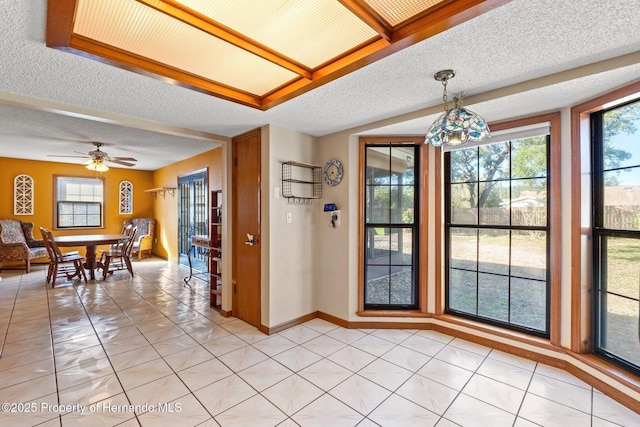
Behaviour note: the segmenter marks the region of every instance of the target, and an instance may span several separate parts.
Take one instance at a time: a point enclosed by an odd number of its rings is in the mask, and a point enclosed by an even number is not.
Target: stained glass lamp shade
[[[465,144],[471,140],[479,141],[490,135],[490,130],[486,122],[482,117],[475,113],[462,107],[460,104],[462,97],[458,96],[454,97],[454,107],[449,109],[447,103],[447,96],[446,87],[447,81],[455,75],[452,70],[444,70],[437,73],[434,78],[442,82],[444,86],[444,92],[443,99],[445,103],[445,112],[440,115],[434,122],[427,131],[425,138],[425,143],[431,143],[434,147],[439,147],[443,145],[460,145]]]

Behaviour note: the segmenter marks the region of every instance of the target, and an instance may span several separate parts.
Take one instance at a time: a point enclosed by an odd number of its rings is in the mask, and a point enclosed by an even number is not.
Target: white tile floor
[[[183,287],[186,269],[154,259],[134,263],[136,275],[132,280],[126,272],[118,272],[104,281],[64,283],[53,289],[44,285],[45,269],[39,265],[28,275],[18,271],[3,270],[0,285],[0,402],[6,402],[0,413],[0,425],[15,426],[249,426],[504,426],[639,426],[640,417],[580,380],[563,371],[432,331],[400,330],[347,330],[317,319],[268,337],[238,319],[222,317],[208,306],[205,284]]]

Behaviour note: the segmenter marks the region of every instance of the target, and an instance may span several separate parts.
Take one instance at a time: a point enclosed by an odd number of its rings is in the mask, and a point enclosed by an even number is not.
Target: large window
[[[365,201],[364,246],[364,309],[418,309],[418,228],[419,218],[418,205],[418,181],[415,176],[418,169],[419,147],[411,143],[365,145],[365,174],[364,197]]]
[[[539,134],[445,153],[445,214],[445,267],[445,312],[537,335],[548,337],[550,317],[549,228],[548,198],[549,190],[549,135]]]
[[[622,364],[640,374],[640,179],[640,101],[635,101],[629,104],[591,114],[593,166],[593,201],[594,206],[593,229],[595,302],[594,306],[595,322],[594,333],[595,351],[607,358]]]
[[[102,227],[103,223],[103,190],[104,184],[102,178],[89,178],[69,177],[55,176],[56,200],[55,206],[56,228],[89,228]]]

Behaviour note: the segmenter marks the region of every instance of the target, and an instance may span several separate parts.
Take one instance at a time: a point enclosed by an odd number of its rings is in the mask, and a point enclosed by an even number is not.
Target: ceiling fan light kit
[[[87,169],[99,172],[105,172],[109,170],[109,168],[102,160],[98,159],[94,160],[92,160],[85,166]]]
[[[434,74],[434,79],[441,82],[444,87],[443,93],[444,111],[433,123],[426,132],[425,140],[425,144],[431,143],[435,148],[444,145],[456,146],[465,144],[471,140],[480,141],[490,135],[490,130],[486,121],[479,115],[467,109],[463,108],[461,104],[464,93],[454,96],[454,107],[449,110],[447,95],[447,82],[456,75],[453,70],[441,70]]]

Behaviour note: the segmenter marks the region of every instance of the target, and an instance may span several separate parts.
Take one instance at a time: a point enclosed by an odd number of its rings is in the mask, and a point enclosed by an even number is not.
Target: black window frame
[[[389,222],[368,222],[366,215],[367,208],[365,203],[365,214],[363,220],[363,246],[365,253],[363,257],[364,284],[363,306],[365,310],[376,310],[401,311],[418,310],[420,306],[420,265],[419,261],[420,235],[420,219],[422,214],[420,210],[421,202],[420,197],[421,193],[420,184],[421,180],[419,174],[421,170],[421,151],[424,145],[411,142],[391,142],[387,143],[364,143],[364,165],[363,172],[364,176],[363,195],[363,200],[367,201],[367,193],[373,185],[367,185],[366,175],[368,170],[367,153],[368,148],[413,148],[413,155],[414,179],[412,184],[414,200],[413,223],[391,221],[391,214]],[[412,271],[412,304],[394,304],[390,302],[387,304],[367,302],[368,264],[368,258],[366,254],[368,250],[367,241],[375,228],[396,229],[411,229],[412,239],[411,267]],[[388,267],[406,267],[408,264],[394,264],[389,263]],[[370,264],[374,265],[386,265],[384,264]],[[394,186],[389,182],[390,187]]]
[[[451,187],[452,183],[451,172],[451,151],[444,152],[443,172],[444,184],[444,219],[445,225],[444,236],[444,244],[445,254],[444,261],[445,305],[444,309],[445,313],[503,328],[545,338],[550,338],[551,332],[551,227],[551,206],[553,202],[550,198],[552,177],[550,157],[551,149],[551,134],[546,133],[546,173],[547,209],[545,226],[527,226],[511,224],[513,215],[509,215],[509,225],[483,224],[478,220],[476,224],[453,223],[451,212]],[[476,276],[476,315],[451,308],[450,301],[451,243],[451,228],[460,228],[472,230],[477,230],[476,239],[478,245],[480,240],[478,236],[482,230],[502,230],[509,231],[509,250],[511,254],[512,244],[512,231],[542,231],[546,233],[546,263],[545,280],[546,284],[545,309],[545,324],[544,331],[509,322],[505,322],[492,318],[478,315],[478,286],[479,280]],[[521,179],[512,177],[512,156],[509,155],[509,177],[498,181],[512,181]],[[511,278],[519,278],[511,275],[511,269],[509,266],[509,274],[503,275],[509,279],[509,290],[511,287]],[[511,143],[519,139],[504,141],[508,142],[510,153],[512,149]],[[480,171],[480,156],[477,155],[477,170]],[[479,150],[484,144],[474,147],[461,147],[461,149],[475,148]],[[478,260],[477,256],[475,273],[479,276]],[[478,187],[483,182],[478,175]],[[509,184],[510,198],[513,187]],[[510,305],[508,311],[510,319],[511,312]],[[512,299],[509,295],[509,305]],[[480,209],[479,203],[476,209]]]
[[[607,238],[622,238],[640,240],[640,230],[607,228],[604,223],[604,190],[605,186],[604,171],[604,117],[606,113],[630,105],[640,103],[640,97],[632,100],[593,112],[589,116],[591,135],[591,167],[593,172],[591,177],[592,201],[592,280],[593,286],[591,302],[591,328],[592,342],[591,349],[594,354],[636,375],[640,375],[640,365],[636,365],[629,361],[605,349],[600,346],[603,329],[601,314],[602,294],[610,294],[623,298],[628,298],[627,296],[607,291]],[[638,168],[640,164],[608,169],[610,171]],[[635,338],[640,340],[640,336]]]

